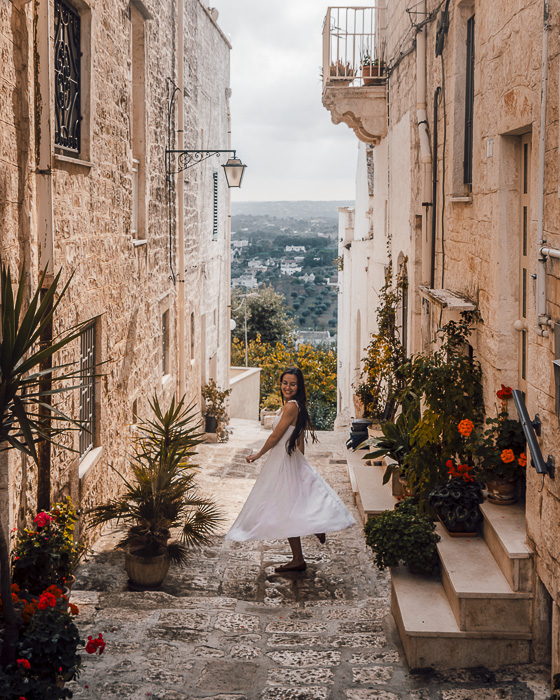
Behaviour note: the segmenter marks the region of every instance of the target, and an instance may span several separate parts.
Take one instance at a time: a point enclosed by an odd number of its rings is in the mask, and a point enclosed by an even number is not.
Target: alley
[[[208,698],[215,700],[393,700],[459,700],[526,699],[545,700],[549,697],[546,671],[536,668],[510,668],[495,672],[480,670],[410,675],[407,669],[390,613],[390,584],[388,574],[377,571],[365,546],[361,526],[328,536],[323,547],[313,536],[303,541],[309,567],[305,574],[275,575],[274,566],[288,558],[288,542],[225,543],[222,536],[194,557],[185,569],[172,568],[160,592],[129,593],[121,555],[113,549],[119,533],[108,531],[97,544],[95,554],[79,568],[71,599],[80,607],[79,624],[82,637],[102,632],[108,644],[103,656],[86,657],[80,680],[69,685],[75,698],[177,700]],[[217,500],[225,514],[224,532],[234,519],[251,488],[261,463],[247,465],[243,456],[260,446],[268,434],[255,421],[231,420],[232,432],[228,443],[203,445],[199,450],[200,486]],[[307,448],[311,461],[356,514],[346,473],[342,433],[320,433],[320,443]]]

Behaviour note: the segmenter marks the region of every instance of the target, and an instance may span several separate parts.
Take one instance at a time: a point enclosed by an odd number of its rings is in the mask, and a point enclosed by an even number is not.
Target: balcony
[[[330,112],[333,124],[345,123],[353,130],[359,140],[376,146],[387,133],[387,112],[386,79],[384,72],[384,44],[380,38],[384,21],[384,10],[374,7],[330,7],[327,11],[323,27],[323,62],[322,69],[323,83],[322,104]]]

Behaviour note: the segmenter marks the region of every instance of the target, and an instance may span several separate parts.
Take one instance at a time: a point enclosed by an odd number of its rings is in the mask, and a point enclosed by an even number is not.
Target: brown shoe
[[[318,539],[321,544],[325,544],[326,540],[326,534],[324,533],[318,533],[314,535],[318,538]]]

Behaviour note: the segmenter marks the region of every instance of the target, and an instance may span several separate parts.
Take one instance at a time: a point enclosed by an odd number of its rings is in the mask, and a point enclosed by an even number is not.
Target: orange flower
[[[458,429],[461,435],[465,437],[469,437],[475,425],[468,419],[462,419],[458,425]]]
[[[527,465],[527,457],[525,453],[521,453],[518,459],[518,464],[523,467],[526,467]]]
[[[509,449],[504,449],[501,454],[501,460],[505,463],[510,463],[514,461],[515,460],[515,456],[513,450]]]

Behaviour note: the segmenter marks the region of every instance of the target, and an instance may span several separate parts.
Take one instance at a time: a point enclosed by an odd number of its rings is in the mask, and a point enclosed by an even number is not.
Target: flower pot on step
[[[486,481],[487,495],[489,503],[490,502],[497,505],[509,505],[514,504],[517,500],[517,481],[508,481],[500,479]]]

